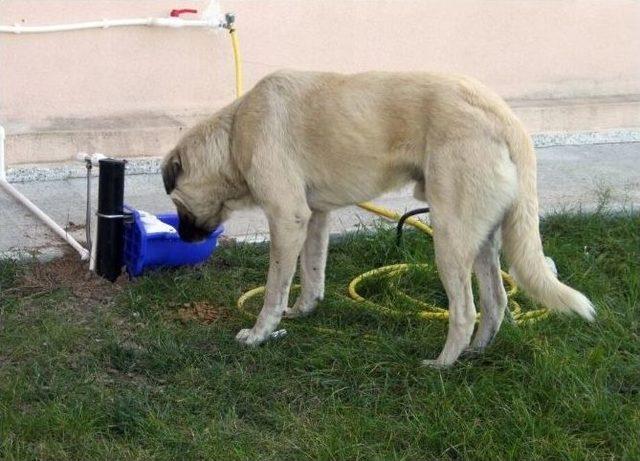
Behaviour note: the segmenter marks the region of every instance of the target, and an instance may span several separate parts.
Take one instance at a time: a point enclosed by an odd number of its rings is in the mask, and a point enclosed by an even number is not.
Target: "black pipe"
[[[104,159],[99,161],[99,183],[98,200],[96,273],[113,283],[122,272],[124,257],[124,219],[123,210],[125,160]]]
[[[420,208],[409,211],[403,215],[401,217],[398,222],[396,230],[396,245],[400,245],[401,243],[403,227],[405,221],[410,217],[419,214],[428,213],[430,210],[429,206],[424,208]]]

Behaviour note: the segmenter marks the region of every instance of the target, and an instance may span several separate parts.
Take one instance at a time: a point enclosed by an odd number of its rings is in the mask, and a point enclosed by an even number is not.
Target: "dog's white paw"
[[[303,297],[299,297],[296,301],[292,307],[286,307],[283,313],[283,317],[290,319],[308,316],[316,309],[318,303],[323,297],[319,296],[310,301]]]
[[[304,314],[304,313],[299,310],[294,306],[294,307],[286,307],[283,312],[283,318],[292,319],[300,317],[306,314]]]
[[[252,347],[257,346],[264,342],[267,337],[267,335],[256,334],[253,329],[243,329],[238,332],[235,338],[237,342],[243,345]]]

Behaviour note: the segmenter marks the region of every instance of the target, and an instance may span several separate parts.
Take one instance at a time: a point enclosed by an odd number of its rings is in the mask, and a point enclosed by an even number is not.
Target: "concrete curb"
[[[541,148],[554,146],[573,145],[613,144],[616,143],[629,143],[640,142],[640,130],[630,129],[617,129],[619,130],[596,131],[564,132],[552,132],[533,134],[532,138],[536,148]]]
[[[10,260],[15,261],[33,261],[41,263],[45,263],[62,257],[66,254],[70,252],[69,247],[62,243],[54,243],[49,246],[37,249],[29,250],[19,249],[0,251],[0,261]]]
[[[80,162],[69,163],[50,165],[25,165],[17,167],[9,168],[6,174],[8,182],[19,183],[43,181],[54,181],[77,178],[82,178],[86,176],[86,167]],[[139,157],[127,161],[126,170],[128,175],[147,174],[154,174],[159,172],[161,160],[161,157]],[[97,168],[94,168],[91,175],[98,176]]]
[[[640,129],[620,129],[616,130],[567,132],[552,132],[533,134],[532,138],[536,148],[566,145],[585,145],[640,142]],[[13,183],[60,180],[85,177],[86,171],[84,165],[79,162],[49,165],[27,165],[9,168],[6,174],[8,181]],[[159,172],[161,157],[138,157],[127,161],[127,175],[146,174],[155,174]],[[93,173],[97,175],[95,168]]]

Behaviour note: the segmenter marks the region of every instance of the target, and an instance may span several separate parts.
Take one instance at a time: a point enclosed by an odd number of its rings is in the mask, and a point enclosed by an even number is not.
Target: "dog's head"
[[[228,203],[238,193],[237,174],[233,174],[229,154],[228,131],[214,121],[198,126],[187,133],[165,157],[162,163],[161,170],[165,189],[176,206],[179,218],[178,233],[183,240],[190,242],[203,240],[217,227],[228,218],[231,208]]]

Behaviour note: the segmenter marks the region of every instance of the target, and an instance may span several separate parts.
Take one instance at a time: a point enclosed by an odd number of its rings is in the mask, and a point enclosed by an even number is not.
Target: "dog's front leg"
[[[288,302],[289,292],[298,257],[306,236],[307,227],[311,212],[307,208],[294,211],[274,214],[268,214],[271,240],[270,249],[270,261],[263,307],[253,328],[240,330],[235,339],[242,344],[253,346],[264,342],[275,329],[280,321]]]
[[[302,285],[302,290],[293,307],[285,309],[284,316],[289,319],[307,315],[314,311],[318,303],[324,296],[325,270],[329,237],[329,212],[323,211],[313,211],[312,215],[308,224],[307,236],[300,257],[300,273]]]

